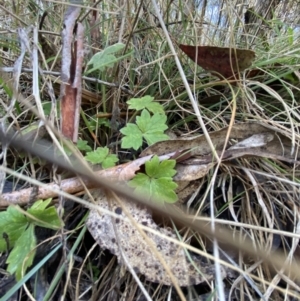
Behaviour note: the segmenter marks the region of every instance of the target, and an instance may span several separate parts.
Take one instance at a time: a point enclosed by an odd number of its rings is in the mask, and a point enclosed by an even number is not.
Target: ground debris
[[[108,202],[105,194],[101,190],[93,191],[93,196],[98,205],[103,209],[109,210],[125,218],[125,219],[114,218],[109,215],[96,210],[91,210],[86,223],[89,231],[101,248],[106,249],[118,257],[118,263],[125,264],[122,255],[126,257],[127,261],[136,272],[144,275],[146,279],[152,282],[168,285],[172,285],[171,279],[156,256],[154,251],[148,244],[136,228],[130,221],[116,201],[112,199]],[[146,232],[148,238],[152,241],[174,275],[180,286],[186,286],[198,284],[205,281],[209,281],[214,279],[214,265],[208,263],[206,259],[201,259],[190,253],[191,262],[187,257],[185,250],[174,243],[155,234],[150,232]],[[122,198],[123,204],[137,223],[148,227],[172,238],[177,238],[174,232],[170,229],[160,227],[153,221],[152,216],[149,210]],[[222,267],[223,278],[226,274]],[[196,266],[199,271],[194,267]],[[122,253],[120,252],[121,247]]]

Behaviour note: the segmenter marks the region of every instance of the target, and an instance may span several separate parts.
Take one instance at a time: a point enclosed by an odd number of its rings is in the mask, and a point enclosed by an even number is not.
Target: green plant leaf
[[[137,111],[141,110],[146,109],[151,112],[155,114],[156,113],[164,114],[164,109],[162,105],[156,102],[153,102],[154,99],[155,98],[148,95],[145,96],[141,98],[133,98],[126,102],[129,104],[129,109],[137,110]]]
[[[5,210],[7,211],[0,212],[0,251],[5,251],[7,250],[7,246],[6,241],[3,237],[4,232],[6,234],[9,242],[9,246],[10,248],[14,246],[16,242],[23,233],[28,225],[28,223],[27,219],[20,211],[15,208],[15,206],[10,206]]]
[[[149,146],[156,143],[156,142],[168,140],[170,138],[167,135],[161,132],[157,131],[158,132],[150,132],[146,133],[143,135]]]
[[[95,151],[91,152],[88,152],[85,157],[87,161],[91,162],[93,164],[102,164],[102,167],[105,168],[115,166],[115,164],[118,160],[118,157],[114,154],[109,154],[109,150],[107,147],[101,148],[103,147],[98,147]]]
[[[179,186],[171,179],[173,178],[159,178],[153,183],[153,187],[152,194],[154,199],[157,200],[163,199],[161,200],[168,203],[173,203],[177,201],[178,199],[176,192],[175,194],[175,189]]]
[[[142,139],[144,138],[149,146],[157,142],[167,140],[170,138],[162,132],[168,128],[165,123],[167,118],[164,114],[155,113],[152,117],[148,111],[149,110],[144,109],[141,114],[141,116],[136,117],[136,125],[130,123],[125,126],[127,127],[122,128],[120,131],[125,137],[122,138],[122,142],[121,147],[124,148],[132,148],[136,150],[142,146]]]
[[[150,161],[146,162],[146,169],[145,167],[146,174],[139,173],[127,184],[131,187],[135,188],[135,192],[144,196],[148,197],[148,199],[160,200],[166,202],[172,203],[177,201],[177,196],[174,190],[177,188],[177,184],[172,180],[172,176],[176,174],[176,170],[174,169],[176,162],[175,160],[168,160],[160,162],[158,157],[154,156]]]
[[[102,162],[102,166],[104,169],[112,167],[116,165],[115,163],[119,160],[117,156],[114,154],[110,154],[106,159]]]
[[[99,52],[94,55],[93,56],[87,64],[88,65],[93,65],[93,67],[102,71],[103,71],[105,66],[109,67],[113,67],[113,65],[111,65],[111,60],[115,60],[116,58],[114,54],[123,49],[124,49],[125,45],[126,44],[120,43],[116,43],[116,44],[106,47],[105,49]]]
[[[175,175],[177,171],[174,169],[176,164],[176,160],[165,160],[160,162],[158,156],[154,156],[151,160],[146,162],[145,165],[146,174],[150,177],[155,178],[163,178],[167,177],[171,178]]]
[[[45,116],[49,116],[51,112],[52,104],[53,103],[49,102],[45,101],[47,102],[42,102],[42,105]],[[56,105],[56,111],[59,116],[60,108],[60,102],[58,101]]]
[[[136,123],[143,133],[147,132],[151,132],[163,131],[167,129],[168,127],[165,123],[167,119],[166,115],[156,113],[151,117],[149,112],[147,110],[143,110],[141,114],[142,115],[135,118],[137,119]]]
[[[36,201],[27,211],[28,215],[22,214],[22,209],[18,206],[9,206],[6,211],[0,212],[0,251],[7,251],[7,245],[3,235],[6,233],[9,244],[9,248],[12,248],[9,256],[7,260],[8,268],[7,266],[7,271],[12,274],[16,273],[17,280],[21,279],[21,272],[24,259],[26,259],[24,266],[24,271],[26,271],[27,267],[31,266],[35,255],[35,251],[33,251],[36,245],[36,238],[34,233],[34,229],[36,225],[56,230],[60,228],[62,225],[61,221],[54,206],[49,206],[51,202],[51,198],[44,201],[40,200]]]
[[[10,98],[12,98],[13,94],[13,92],[9,86],[7,85],[6,84],[7,81],[5,80],[1,77],[0,78],[0,85],[5,92],[9,97]]]
[[[119,131],[126,136],[122,138],[122,142],[121,147],[126,149],[128,148],[132,148],[136,150],[140,147],[142,146],[142,142],[143,134],[137,125],[130,123],[126,125],[127,126],[123,128]]]
[[[81,115],[83,117],[86,127],[90,130],[88,131],[93,131],[97,128],[101,127],[102,125],[108,128],[110,128],[111,127],[109,122],[107,118],[99,118],[96,116],[88,116],[88,119],[82,112]],[[100,114],[102,113],[100,112],[99,112]]]
[[[77,143],[77,146],[80,151],[89,152],[87,151],[92,151],[92,148],[86,143],[89,143],[85,140],[83,140],[79,139]]]
[[[117,58],[114,54],[121,50],[125,48],[125,44],[121,43],[116,43],[116,44],[109,46],[103,50],[97,53],[92,57],[88,63],[88,65],[93,65],[93,67],[84,74],[88,74],[96,70],[104,71],[106,67],[107,68],[112,68],[116,62],[117,62],[131,55],[134,52],[131,52]]]
[[[26,271],[27,267],[31,266],[35,255],[35,251],[33,251],[36,246],[36,238],[34,232],[34,225],[31,223],[18,239],[15,243],[15,245],[8,258],[6,262],[8,264],[7,271],[12,274],[16,273],[16,278],[18,282],[21,278],[22,274],[23,263],[25,259],[24,267],[24,271]]]
[[[288,39],[290,46],[292,46],[294,42],[294,31],[290,26],[287,30]]]
[[[56,208],[53,206],[48,207],[52,199],[50,198],[46,200],[45,201],[41,200],[36,201],[31,208],[28,209],[27,212],[37,219],[31,219],[27,217],[29,222],[35,225],[55,230],[62,228],[62,224],[61,220],[58,215],[57,212]]]
[[[169,138],[166,134],[162,133],[169,127],[166,124],[167,117],[164,115],[157,113],[155,113],[151,118],[149,113],[147,110],[143,110],[141,116],[136,117],[136,123],[142,132],[144,137],[147,142],[148,145],[151,145],[157,142],[162,141],[170,139]]]
[[[45,200],[39,200],[33,203],[33,204],[28,211],[29,213],[33,214],[33,211],[39,211],[37,210],[41,211],[45,210],[50,203],[51,203],[52,199],[50,198],[49,198]]]

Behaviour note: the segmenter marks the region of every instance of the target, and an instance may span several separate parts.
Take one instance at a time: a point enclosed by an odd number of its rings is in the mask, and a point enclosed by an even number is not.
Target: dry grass
[[[259,121],[284,131],[294,144],[294,151],[298,154],[300,115],[298,101],[300,95],[299,52],[299,16],[295,13],[299,7],[298,1],[283,1],[267,10],[262,1],[255,9],[263,18],[252,16],[253,25],[244,26],[244,14],[247,8],[238,1],[199,1],[198,6],[180,1],[159,2],[160,12],[184,70],[185,78],[181,76],[151,1],[99,1],[95,7],[84,5],[81,19],[86,29],[86,62],[95,53],[116,42],[122,42],[135,51],[133,56],[122,61],[106,72],[88,75],[103,81],[120,85],[124,90],[86,80],[84,84],[80,137],[94,147],[108,145],[124,161],[133,159],[136,155],[120,149],[118,129],[126,124],[126,118],[114,116],[116,108],[126,112],[126,101],[132,97],[127,91],[131,92],[135,97],[150,95],[163,104],[168,115],[168,127],[178,135],[190,136],[224,128],[232,122]],[[226,221],[228,228],[235,232],[237,236],[250,238],[254,245],[269,252],[280,250],[286,254],[288,262],[299,256],[299,173],[297,164],[289,164],[264,158],[247,157],[221,163],[199,182],[199,194],[188,204],[194,209],[211,218],[218,218]],[[51,301],[63,295],[68,300],[145,300],[142,291],[130,273],[119,266],[112,255],[96,246],[88,233],[82,234],[81,241],[77,241],[78,225],[86,212],[83,206],[72,203],[63,218],[70,233],[61,233],[61,237],[72,234],[62,253],[58,252],[53,264],[48,266],[47,280],[57,287],[52,293]],[[27,0],[13,5],[7,1],[1,4],[7,11],[1,15],[0,57],[2,66],[11,67],[20,53],[16,30],[21,26],[37,26],[43,12],[48,11],[39,39],[47,37],[47,44],[43,42],[40,51],[40,68],[50,71],[43,77],[39,78],[40,105],[45,108],[45,104],[59,98],[57,85],[60,55],[60,33],[66,4],[45,2],[40,9],[31,1]],[[225,300],[296,300],[300,294],[299,281],[275,271],[256,258],[250,257],[226,248],[227,255],[220,251],[220,256],[240,268],[244,273],[229,275],[225,282]],[[177,49],[176,43],[248,48],[256,50],[256,59],[252,68],[261,71],[253,78],[243,78],[237,86],[224,85],[206,71],[197,66]],[[32,97],[32,72],[22,72],[18,82],[21,94],[16,97],[16,103],[8,114],[0,107],[0,122],[2,126],[20,129],[40,120],[33,109],[38,110],[39,104]],[[59,181],[59,174],[55,168],[13,149],[7,150],[3,148],[1,156],[6,164],[21,174],[42,182]],[[152,300],[179,300],[178,293],[173,288],[147,282],[141,277],[144,288]],[[0,78],[4,83],[0,98],[2,108],[9,108],[16,84],[10,74],[1,70]],[[197,296],[217,291],[213,283],[186,288],[182,290],[186,300],[199,300]],[[194,246],[213,254],[213,244],[198,234],[187,232]],[[101,120],[95,117],[99,112],[112,113],[111,128],[99,124]],[[77,257],[71,260],[66,256],[73,243],[81,244],[76,251]],[[58,128],[59,121],[53,109],[48,121],[54,128]],[[31,281],[27,293],[23,291],[22,300],[29,300],[29,292],[33,295],[33,286]],[[30,55],[26,54],[22,67],[32,68]],[[42,241],[55,234],[49,233],[38,238]],[[65,276],[52,280],[58,270]],[[188,81],[192,93],[188,94],[184,81]],[[195,113],[195,103],[200,110],[200,118]],[[274,16],[262,12],[272,11],[274,7]],[[48,254],[40,252],[39,260]],[[99,126],[93,129],[91,120]],[[286,236],[286,232],[294,233],[292,237]]]

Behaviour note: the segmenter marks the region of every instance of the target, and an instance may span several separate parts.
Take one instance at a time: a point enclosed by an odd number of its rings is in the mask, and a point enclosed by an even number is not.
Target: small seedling
[[[156,113],[165,114],[164,109],[162,105],[158,103],[153,101],[154,99],[155,98],[148,95],[145,96],[140,98],[133,98],[126,102],[129,104],[128,109],[139,111],[145,109],[146,109],[154,114]]]
[[[85,159],[93,164],[101,164],[103,168],[107,168],[115,166],[115,164],[118,160],[118,157],[114,154],[109,154],[109,149],[106,147],[98,147],[95,151],[89,152],[88,151],[85,157]]]
[[[88,145],[86,140],[82,140],[80,138],[77,142],[77,148],[81,151],[85,152],[89,152],[92,151],[92,148]]]
[[[25,212],[18,206],[9,206],[6,211],[0,212],[0,252],[7,251],[7,248],[12,248],[6,262],[8,264],[7,271],[11,274],[15,274],[18,281],[22,278],[22,270],[24,271],[31,266],[35,255],[36,242],[36,238],[34,230],[36,226],[44,227],[55,230],[59,229],[62,225],[61,221],[54,206],[49,206],[51,199],[44,200],[39,200],[32,205],[32,207]]]
[[[146,174],[142,173],[139,173],[127,184],[131,187],[135,188],[135,192],[144,196],[148,196],[148,198],[164,202],[172,203],[176,202],[178,198],[175,192],[177,185],[171,178],[176,174],[176,170],[174,168],[176,164],[176,160],[167,160],[160,162],[158,156],[154,156],[151,160],[145,163],[145,168]]]
[[[166,124],[167,116],[164,114],[155,113],[152,117],[148,110],[144,109],[141,114],[141,116],[136,116],[136,124],[129,123],[123,128],[119,131],[125,136],[122,139],[122,145],[121,143],[122,148],[132,148],[136,150],[141,147],[143,143],[144,138],[149,146],[157,142],[167,140],[170,138],[163,132],[169,127]]]

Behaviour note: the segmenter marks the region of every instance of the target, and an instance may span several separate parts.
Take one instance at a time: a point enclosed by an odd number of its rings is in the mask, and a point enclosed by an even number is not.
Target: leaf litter
[[[226,78],[230,78],[234,77],[237,73],[243,71],[251,66],[253,61],[255,58],[255,52],[251,50],[245,49],[229,48],[210,46],[198,46],[184,45],[180,44],[179,47],[186,55],[200,66],[206,70],[215,71],[220,74]]]
[[[130,221],[116,200],[112,199],[107,200],[106,195],[100,190],[96,190],[93,195],[100,208],[100,210],[91,210],[87,223],[89,231],[102,249],[107,249],[117,257],[120,264],[130,265],[138,273],[143,274],[148,281],[169,285],[173,284],[171,278],[162,265],[151,247],[140,234],[138,229]],[[235,124],[230,130],[230,142],[223,156],[224,160],[240,157],[244,155],[276,158],[284,161],[297,160],[298,158],[291,154],[292,141],[278,129],[270,126],[265,126],[255,123]],[[204,177],[214,165],[211,157],[206,155],[210,153],[205,138],[201,136],[194,139],[186,140],[175,140],[159,142],[145,150],[142,155],[157,154],[163,154],[194,149],[189,159],[176,164],[177,173],[173,180],[185,183],[185,188],[179,191],[179,203],[191,193],[188,182],[192,184],[198,179]],[[185,250],[172,242],[151,232],[146,231],[147,237],[153,242],[156,249],[164,259],[180,286],[187,286],[200,283],[214,279],[215,267],[204,259],[190,254],[190,261]],[[137,224],[145,226],[171,238],[178,239],[174,231],[168,228],[161,227],[155,223],[149,210],[141,207],[130,201],[122,198],[122,204],[131,215]],[[212,139],[215,143],[217,152],[223,149],[228,127],[210,134]],[[114,218],[101,212],[101,208],[118,214],[121,218]],[[222,267],[222,274],[224,278],[226,273]],[[125,254],[126,262],[121,255]],[[190,192],[185,193],[185,189]],[[197,158],[200,154],[201,159]]]

